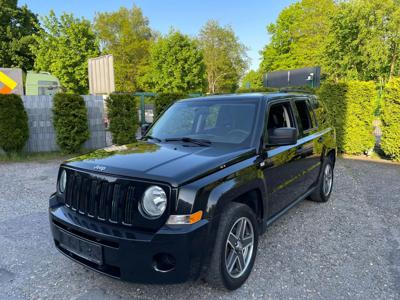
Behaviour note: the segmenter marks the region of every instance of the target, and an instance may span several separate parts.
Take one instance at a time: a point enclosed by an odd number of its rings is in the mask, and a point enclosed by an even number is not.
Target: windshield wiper
[[[162,140],[156,137],[149,135],[143,137],[147,139],[152,139],[158,141],[158,142],[162,142]]]
[[[165,142],[174,141],[178,141],[187,142],[195,144],[202,146],[210,146],[210,145],[212,142],[208,140],[204,139],[198,139],[187,137],[182,137],[178,138],[167,138],[166,137]]]

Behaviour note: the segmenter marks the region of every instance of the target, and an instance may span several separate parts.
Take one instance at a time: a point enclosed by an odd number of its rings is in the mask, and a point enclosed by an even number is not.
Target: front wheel
[[[326,158],[323,163],[321,173],[318,182],[317,186],[314,192],[310,195],[310,199],[317,202],[326,202],[328,201],[332,191],[333,183],[333,163],[331,159],[330,158]]]
[[[214,251],[211,260],[207,276],[206,281],[213,285],[231,290],[239,288],[247,279],[252,269],[256,255],[258,243],[258,229],[256,217],[253,212],[248,206],[238,203],[230,203],[221,217],[218,229]]]

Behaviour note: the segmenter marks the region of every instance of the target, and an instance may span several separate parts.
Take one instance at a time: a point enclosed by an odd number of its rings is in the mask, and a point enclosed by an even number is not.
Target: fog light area
[[[164,253],[157,253],[153,258],[153,267],[156,271],[161,272],[167,272],[171,271],[175,268],[176,262],[176,260],[172,255]]]

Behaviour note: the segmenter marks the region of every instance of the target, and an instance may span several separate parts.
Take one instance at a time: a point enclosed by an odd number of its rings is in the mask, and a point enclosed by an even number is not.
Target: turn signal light
[[[201,220],[203,212],[201,210],[189,215],[171,215],[167,221],[167,224],[170,225],[176,225],[189,224],[193,224]]]

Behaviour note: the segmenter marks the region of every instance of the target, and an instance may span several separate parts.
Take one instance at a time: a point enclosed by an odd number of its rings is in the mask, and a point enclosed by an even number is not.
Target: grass
[[[29,153],[13,153],[6,155],[8,154],[0,154],[0,163],[26,162],[44,162],[52,160],[60,160],[62,161],[79,155],[82,153],[74,154],[67,154],[60,152],[56,151],[55,152],[51,152]]]

